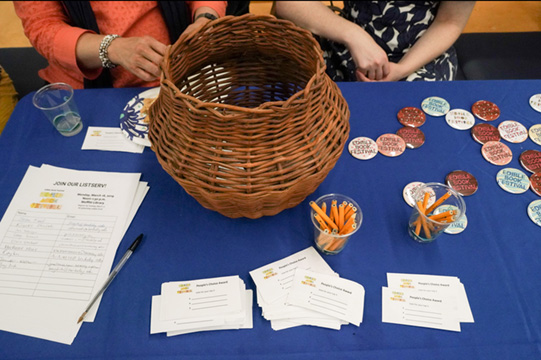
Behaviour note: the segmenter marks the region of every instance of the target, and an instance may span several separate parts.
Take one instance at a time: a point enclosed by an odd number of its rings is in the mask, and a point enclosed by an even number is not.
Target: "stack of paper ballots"
[[[474,319],[469,304],[464,286],[457,277],[447,276],[412,274],[388,273],[387,277],[388,287],[382,287],[382,322],[455,331],[461,331],[460,323],[473,323]]]
[[[275,331],[302,325],[310,325],[339,330],[341,325],[351,323],[357,326],[362,322],[364,307],[364,288],[359,284],[352,281],[340,278],[329,266],[314,248],[310,247],[283,259],[261,267],[249,272],[257,287],[257,301],[262,310],[262,314],[264,318],[271,321],[271,326]]]
[[[252,290],[246,290],[243,280],[236,276],[222,277],[196,280],[169,282],[163,283],[161,287],[161,295],[152,296],[151,325],[151,334],[166,332],[167,336],[171,336],[203,331],[252,328]]]

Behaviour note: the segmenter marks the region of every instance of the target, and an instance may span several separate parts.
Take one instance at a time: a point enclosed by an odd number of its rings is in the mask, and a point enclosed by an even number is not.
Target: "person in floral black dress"
[[[344,1],[344,7],[339,16],[319,1],[306,1],[300,2],[276,1],[276,12],[279,17],[291,20],[298,25],[309,30],[319,38],[327,66],[327,72],[334,81],[379,81],[452,80],[456,77],[457,59],[453,44],[464,29],[475,3],[470,1],[415,1]]]

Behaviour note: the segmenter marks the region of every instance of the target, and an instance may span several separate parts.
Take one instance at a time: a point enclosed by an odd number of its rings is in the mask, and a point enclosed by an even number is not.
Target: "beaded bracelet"
[[[108,35],[104,37],[100,44],[99,51],[99,57],[101,61],[103,68],[107,68],[111,69],[117,66],[111,62],[108,56],[108,48],[113,40],[121,36],[114,34],[112,35]]]

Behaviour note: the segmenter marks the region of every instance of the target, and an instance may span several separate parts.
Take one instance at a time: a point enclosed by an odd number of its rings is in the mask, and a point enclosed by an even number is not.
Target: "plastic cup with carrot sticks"
[[[310,214],[314,228],[314,239],[316,246],[322,253],[331,255],[340,253],[344,248],[353,234],[360,228],[363,218],[361,210],[358,204],[352,199],[346,196],[339,194],[327,194],[314,201],[310,201],[311,212]]]
[[[408,225],[408,234],[415,240],[421,243],[429,243],[433,241],[447,228],[460,219],[466,213],[466,206],[462,196],[450,187],[440,183],[426,183],[418,189],[413,195],[414,205]]]

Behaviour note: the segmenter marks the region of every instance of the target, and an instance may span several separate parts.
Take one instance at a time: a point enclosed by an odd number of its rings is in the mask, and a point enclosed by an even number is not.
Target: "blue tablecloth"
[[[20,101],[0,138],[0,215],[5,212],[28,166],[46,164],[82,170],[141,172],[150,190],[119,248],[115,263],[138,234],[146,233],[144,241],[103,297],[95,322],[84,324],[71,346],[0,331],[0,359],[210,359],[304,359],[311,358],[342,359],[420,359],[424,358],[529,359],[541,357],[541,228],[529,220],[526,209],[529,203],[539,197],[531,191],[518,195],[505,192],[496,183],[496,174],[502,168],[489,163],[481,156],[481,145],[473,140],[469,131],[454,130],[443,119],[429,116],[421,129],[426,135],[425,145],[391,159],[380,154],[370,161],[358,161],[345,150],[334,168],[319,188],[302,203],[275,216],[256,219],[230,219],[201,206],[161,168],[150,148],[142,154],[80,150],[87,126],[118,126],[120,113],[129,100],[144,89],[75,90],[75,97],[86,128],[73,138],[62,137],[32,105],[31,94]],[[361,283],[366,289],[364,320],[359,328],[349,324],[338,331],[306,326],[274,332],[254,304],[254,329],[197,333],[167,338],[165,334],[149,335],[151,296],[159,294],[162,282],[232,275],[240,275],[249,288],[256,289],[248,271],[311,246],[313,241],[308,202],[330,192],[343,193],[355,199],[361,206],[364,216],[363,225],[341,254],[324,258],[342,277]],[[432,83],[339,83],[351,111],[351,138],[365,136],[375,139],[383,133],[395,133],[401,126],[395,115],[405,106],[419,106],[426,97],[439,96],[448,100],[452,108],[470,109],[476,100],[491,100],[501,108],[501,118],[491,123],[496,125],[505,120],[517,120],[527,127],[541,122],[541,116],[528,105],[529,96],[541,92],[541,81],[459,81]],[[463,324],[461,333],[381,323],[381,287],[387,285],[386,272],[412,273],[457,276],[465,286],[475,320],[474,324]],[[430,245],[418,244],[409,238],[406,228],[411,209],[402,198],[403,187],[411,181],[444,182],[445,175],[454,170],[467,170],[479,180],[479,191],[466,199],[469,225],[460,235],[443,235]],[[517,158],[523,150],[541,148],[529,139],[520,144],[508,144],[514,155],[509,167],[522,169]]]

